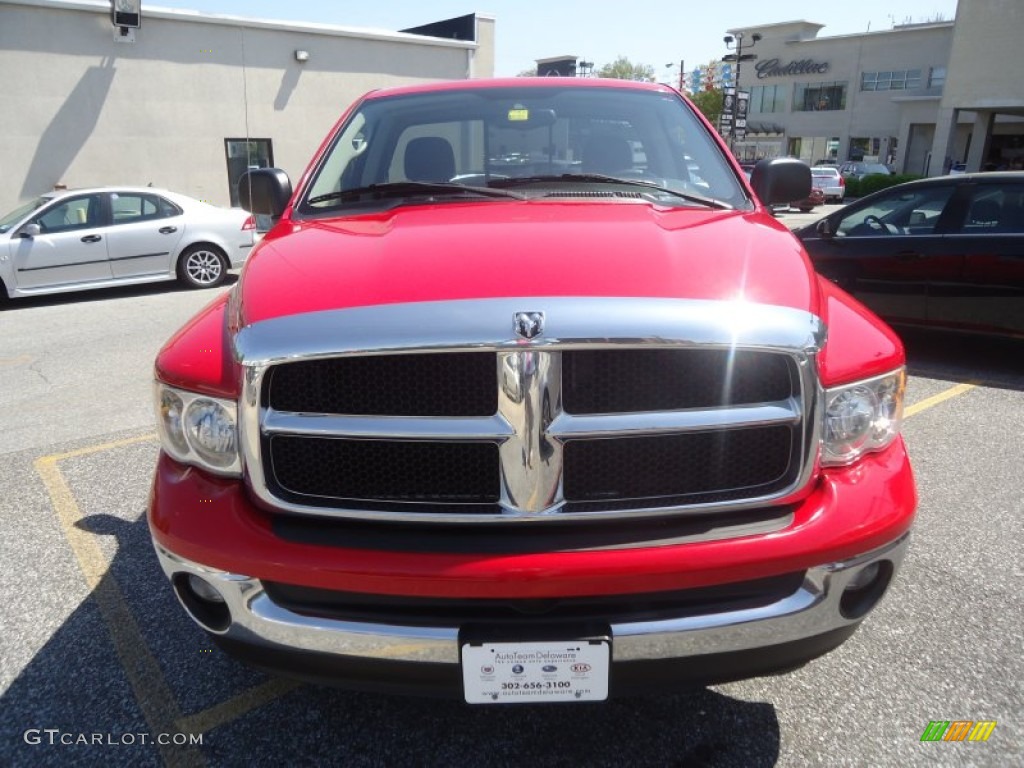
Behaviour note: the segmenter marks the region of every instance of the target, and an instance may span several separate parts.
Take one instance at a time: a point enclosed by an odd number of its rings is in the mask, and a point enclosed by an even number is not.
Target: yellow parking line
[[[174,728],[181,715],[174,697],[155,659],[148,650],[141,632],[115,579],[109,573],[109,563],[92,534],[83,531],[77,525],[83,517],[76,501],[57,464],[62,459],[94,453],[102,450],[141,442],[153,436],[145,436],[87,448],[72,452],[41,457],[34,462],[34,467],[44,483],[63,532],[77,561],[86,583],[107,625],[116,653],[152,735],[175,733]],[[205,766],[205,761],[200,751],[193,746],[156,745],[165,766]]]
[[[231,699],[194,714],[178,719],[177,724],[180,731],[188,733],[204,733],[238,718],[250,711],[277,699],[302,686],[300,682],[282,679],[273,679]],[[422,650],[429,650],[433,645],[422,643],[410,643],[398,646],[393,646],[378,652],[379,658],[410,654]]]
[[[82,456],[105,451],[120,447],[136,444],[149,441],[155,441],[158,436],[154,433],[143,435],[86,447],[63,453],[46,456],[42,457],[36,461],[37,467],[40,462],[56,462],[71,458]]]
[[[300,682],[282,679],[272,679],[233,698],[192,715],[180,718],[176,722],[176,726],[181,733],[205,733],[215,728],[235,720],[249,712],[281,697],[301,686]]]
[[[156,434],[147,434],[42,457],[33,462],[46,487],[63,532],[69,543],[89,588],[95,597],[110,631],[117,653],[152,733],[206,733],[288,693],[302,684],[286,680],[271,680],[222,703],[190,716],[183,716],[157,662],[149,652],[136,622],[115,580],[107,577],[109,563],[91,535],[76,526],[83,517],[75,499],[58,466],[58,462],[157,439]],[[160,750],[164,763],[169,766],[204,765],[203,757],[196,749],[166,746]]]
[[[905,408],[904,411],[904,419],[908,418],[952,398],[959,396],[977,387],[977,383],[964,383],[952,387],[946,390]]]

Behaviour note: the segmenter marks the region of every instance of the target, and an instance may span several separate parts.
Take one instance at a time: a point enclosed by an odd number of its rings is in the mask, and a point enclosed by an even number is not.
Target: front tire
[[[226,257],[219,249],[211,245],[199,244],[188,247],[179,257],[177,269],[179,280],[188,287],[196,289],[216,287],[223,283],[227,276],[229,267]]]

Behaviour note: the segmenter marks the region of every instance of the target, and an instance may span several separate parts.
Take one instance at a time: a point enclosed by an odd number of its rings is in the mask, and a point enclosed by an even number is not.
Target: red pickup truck
[[[686,99],[669,87],[620,81],[544,78],[432,84],[371,92],[345,112],[294,189],[281,169],[253,170],[239,185],[244,207],[276,219],[234,287],[177,332],[156,358],[155,398],[162,448],[150,496],[149,521],[159,560],[184,610],[227,651],[266,670],[358,688],[462,697],[471,704],[577,701],[714,683],[793,669],[843,643],[886,592],[905,554],[917,496],[900,429],[905,376],[903,347],[890,329],[840,289],[815,274],[799,242],[764,207],[808,195],[809,169],[794,159],[762,160],[748,181],[712,128]]]

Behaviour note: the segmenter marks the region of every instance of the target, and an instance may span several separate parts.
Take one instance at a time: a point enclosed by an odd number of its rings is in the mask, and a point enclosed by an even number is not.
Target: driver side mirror
[[[41,231],[40,224],[33,222],[22,227],[18,233],[20,237],[30,239],[40,235]]]
[[[293,191],[289,178],[283,170],[275,168],[264,168],[248,171],[241,176],[238,183],[238,194],[241,207],[251,213],[271,216],[275,220],[280,217],[290,201]]]
[[[834,235],[834,231],[830,219],[826,218],[818,222],[815,228],[816,232],[824,239],[831,239]]]

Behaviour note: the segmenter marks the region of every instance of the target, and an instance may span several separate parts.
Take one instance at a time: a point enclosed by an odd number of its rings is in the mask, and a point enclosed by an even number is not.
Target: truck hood
[[[765,213],[684,208],[659,208],[646,203],[618,202],[487,202],[407,206],[371,215],[300,222],[281,221],[249,258],[238,287],[238,325],[243,326],[285,315],[390,303],[538,296],[595,297],[648,297],[747,301],[814,311],[818,297],[814,273],[798,241],[776,220]]]

